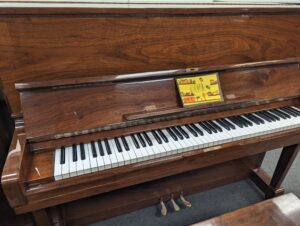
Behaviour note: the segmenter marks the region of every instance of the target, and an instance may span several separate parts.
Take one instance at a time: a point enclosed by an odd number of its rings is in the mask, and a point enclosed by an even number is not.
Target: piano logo
[[[213,74],[199,75],[200,76],[183,77],[177,78],[176,81],[181,100],[184,107],[215,102],[219,102],[223,100],[218,74],[214,73]]]

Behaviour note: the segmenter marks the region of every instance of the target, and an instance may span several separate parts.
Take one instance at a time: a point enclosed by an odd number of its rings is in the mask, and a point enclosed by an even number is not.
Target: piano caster
[[[167,209],[165,204],[161,198],[160,204],[161,206],[161,214],[162,216],[166,216],[167,214]]]
[[[192,206],[191,202],[188,201],[184,198],[183,193],[181,193],[180,198],[185,207],[191,208]]]
[[[171,201],[173,208],[175,211],[176,212],[180,211],[180,208],[175,201],[173,197],[173,194],[171,197]]]

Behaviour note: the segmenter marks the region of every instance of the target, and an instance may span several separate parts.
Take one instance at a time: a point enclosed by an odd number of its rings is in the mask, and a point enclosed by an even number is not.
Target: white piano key
[[[143,161],[145,161],[152,158],[151,154],[152,152],[151,148],[149,151],[148,148],[144,147],[143,146],[138,137],[136,133],[135,135],[134,135],[140,147],[140,149],[139,149],[143,157]]]
[[[199,133],[199,139],[203,141],[202,144],[203,142],[203,148],[205,148],[213,145],[213,141],[208,137],[207,137],[205,132],[204,134],[204,129],[197,123],[194,123],[196,124],[192,124],[196,127],[201,131],[202,131],[203,135],[200,135]]]
[[[60,148],[56,148],[58,149],[55,149],[55,154],[54,169],[54,176],[55,180],[59,180],[63,179],[62,176],[62,165],[60,163],[60,153],[61,149]]]
[[[131,159],[129,154],[127,150],[126,152],[125,146],[124,146],[122,141],[121,138],[117,138],[119,142],[122,149],[122,152],[121,153],[123,157],[124,162],[124,166],[125,165],[131,164]]]
[[[97,158],[96,158],[98,169],[98,171],[101,171],[105,169],[105,162],[103,156],[100,155],[99,144],[98,146],[98,141],[95,141],[95,146],[97,154]],[[110,166],[110,163],[109,164]]]
[[[84,144],[85,159],[81,161],[83,162],[84,174],[91,173],[91,167],[89,157],[88,147],[87,144]]]
[[[195,138],[191,132],[184,126],[181,126],[182,130],[188,134],[189,138],[185,138],[187,142],[188,141],[189,142],[192,149],[192,150],[199,149],[201,148],[200,141],[195,139]]]
[[[297,118],[300,118],[298,117],[293,117],[293,116],[288,114],[280,109],[277,110],[279,111],[286,114],[290,116],[291,117],[286,119],[286,123],[288,124],[291,129],[299,127],[300,121],[300,119],[298,123]]]
[[[225,119],[235,126],[236,130],[235,128],[235,131],[240,134],[240,139],[244,139],[249,138],[249,137],[251,133],[251,132],[248,131],[244,125],[242,128],[238,126],[238,125],[234,123],[234,121],[228,118]]]
[[[165,143],[163,139],[160,135],[158,131],[156,131],[157,136],[158,136],[161,141],[161,145],[160,143],[159,145],[164,148],[166,156],[170,155],[172,154],[172,150],[171,146],[167,143]]]
[[[149,137],[152,142],[153,146],[151,147],[153,151],[154,150],[156,154],[157,155],[160,157],[166,156],[167,154],[165,148],[157,142],[157,141],[151,132],[147,132],[148,137]]]
[[[104,153],[104,157],[100,155],[100,150],[98,145],[98,141],[94,141],[97,154],[96,158],[93,157],[91,143],[85,144],[84,145],[86,159],[82,161],[80,151],[80,145],[77,145],[77,154],[78,160],[73,163],[73,154],[71,146],[65,148],[65,163],[60,165],[61,149],[55,149],[54,175],[55,180],[59,180],[83,174],[111,168],[135,163],[143,161],[180,153],[192,150],[214,146],[235,141],[254,137],[300,127],[300,116],[294,116],[280,109],[277,111],[264,111],[280,119],[275,121],[268,121],[256,113],[250,113],[265,123],[257,124],[255,120],[240,114],[239,119],[245,119],[253,124],[241,128],[228,118],[224,118],[236,127],[233,129],[227,130],[222,123],[215,120],[210,121],[216,124],[212,125],[216,130],[216,125],[222,128],[222,131],[213,132],[210,134],[197,123],[193,124],[203,132],[203,136],[196,131],[198,136],[194,136],[192,132],[184,125],[179,127],[190,137],[184,136],[182,131],[176,128],[183,137],[182,141],[174,131],[172,131],[179,140],[175,141],[166,129],[161,129],[163,136],[157,131],[156,132],[162,143],[157,140],[151,132],[146,132],[153,145],[149,144],[143,133],[139,133],[146,145],[145,148],[136,133],[135,136],[136,140],[139,145],[138,149],[130,136],[124,136],[130,150],[126,150],[123,142],[121,138],[117,138],[123,151],[119,151],[114,139],[107,140],[112,154],[109,155],[104,141],[101,142]],[[283,118],[281,114],[287,114],[291,118]],[[167,143],[164,139],[164,135],[168,139]]]
[[[136,133],[136,137],[138,141],[141,148],[143,149],[146,156],[146,159],[154,159],[154,152],[151,147],[147,144],[146,139],[143,139],[145,138],[141,135],[143,134],[140,134],[142,138],[145,143],[145,148],[142,144],[142,143],[139,138],[137,134]]]
[[[103,145],[105,152],[106,155],[107,153],[110,159],[111,165],[112,168],[120,166],[119,165],[118,160],[117,156],[116,156],[114,151],[112,147],[110,146],[110,142],[107,141],[107,143],[109,146],[109,148],[111,152],[111,154],[108,154],[108,149],[105,143],[105,141],[102,143],[105,145]]]
[[[88,143],[87,146],[89,155],[91,170],[91,172],[97,172],[98,170],[98,166],[97,159],[93,157],[91,143]]]
[[[112,154],[114,154],[116,156],[118,164],[118,166],[123,166],[125,165],[122,153],[120,153],[117,149],[114,139],[112,139],[108,140],[108,141],[111,148]]]
[[[69,158],[69,169],[70,177],[78,176],[77,175],[77,171],[76,162],[73,161],[73,149],[71,145],[70,147],[66,148],[67,151],[67,148],[69,153],[70,151]]]
[[[63,179],[69,178],[70,176],[69,165],[70,167],[70,156],[71,154],[70,149],[71,148],[67,147],[65,149],[65,162],[62,166],[62,175]]]
[[[218,130],[218,134],[221,138],[222,136],[223,142],[221,143],[227,143],[232,141],[233,140],[232,137],[224,127],[221,126],[223,125],[220,125],[217,121],[213,121],[215,124],[219,126],[222,130],[221,132],[219,131]]]
[[[98,141],[97,144],[98,142],[98,147],[97,145],[99,152],[100,155],[100,150],[99,146],[101,145],[102,149],[103,149],[104,155],[102,156],[104,164],[104,169],[108,169],[112,168],[112,165],[110,157],[107,152],[105,145],[105,142],[103,141]]]
[[[135,148],[134,144],[131,142],[131,138],[128,136],[126,136],[124,137],[127,142],[129,149],[130,150],[126,152],[129,154],[131,163],[135,163],[138,162],[138,158],[137,157],[134,150]]]
[[[75,146],[77,147],[77,160],[76,165],[77,173],[78,177],[79,175],[83,175],[84,173],[83,161],[81,160],[80,149],[80,145]]]
[[[168,140],[168,143],[167,143],[171,150],[170,153],[170,155],[176,154],[178,153],[178,149],[180,148],[173,139],[165,129],[160,130],[162,131],[162,132]]]

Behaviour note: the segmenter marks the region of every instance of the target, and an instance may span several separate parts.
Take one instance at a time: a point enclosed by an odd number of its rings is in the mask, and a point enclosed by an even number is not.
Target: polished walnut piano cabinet
[[[300,99],[300,48],[300,10],[295,7],[281,8],[171,9],[150,9],[64,8],[0,8],[0,23],[1,29],[0,44],[3,48],[0,54],[3,60],[0,65],[1,77],[16,123],[16,128],[2,176],[2,187],[10,204],[17,214],[32,212],[37,225],[82,225],[122,214],[177,197],[190,194],[243,179],[249,178],[260,188],[267,198],[282,194],[281,184],[299,150],[300,136]],[[181,106],[174,79],[178,76],[218,72],[225,102],[186,108]],[[269,177],[260,167],[266,151],[284,147],[273,177]]]

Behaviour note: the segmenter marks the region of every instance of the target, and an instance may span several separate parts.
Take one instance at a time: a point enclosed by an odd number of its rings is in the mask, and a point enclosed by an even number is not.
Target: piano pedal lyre
[[[184,205],[186,207],[191,208],[192,206],[191,202],[188,201],[184,198],[183,193],[181,193],[180,198],[180,199]]]
[[[165,203],[164,204],[163,199],[160,200],[161,210],[161,214],[162,216],[166,216],[167,214],[167,209]]]
[[[177,204],[174,199],[173,194],[171,196],[171,201],[173,208],[176,212],[180,211],[180,208]]]

